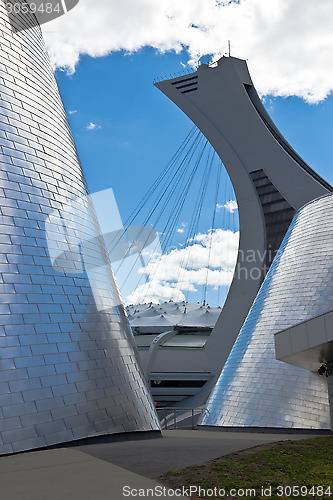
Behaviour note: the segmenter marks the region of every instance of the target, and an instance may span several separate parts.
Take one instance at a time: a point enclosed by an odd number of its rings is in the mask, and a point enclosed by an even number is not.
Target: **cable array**
[[[110,244],[108,250],[111,251],[127,233],[128,228],[135,222],[143,227],[136,237],[144,239],[141,243],[143,249],[149,240],[149,234],[144,238],[144,228],[148,226],[157,229],[159,236],[155,248],[150,248],[151,254],[158,252],[164,255],[171,251],[171,246],[174,242],[184,250],[180,266],[181,271],[174,285],[175,291],[180,291],[186,282],[186,270],[190,268],[193,257],[192,251],[198,243],[197,236],[204,233],[209,235],[208,259],[204,266],[206,272],[202,290],[201,301],[205,304],[207,300],[211,262],[213,236],[218,227],[235,231],[238,225],[238,216],[225,209],[226,201],[235,199],[231,183],[221,161],[207,140],[197,128],[193,127],[170,160],[124,223],[124,229],[115,241]],[[120,290],[124,287],[137,265],[139,259],[144,260],[140,251],[135,258],[123,281],[120,285]],[[177,232],[181,218],[189,220],[183,224],[188,229],[183,243],[179,243],[179,236]],[[155,270],[146,276],[146,292],[142,300],[143,303],[149,293],[149,283],[153,282],[159,267],[155,265]],[[123,259],[115,270],[116,275],[124,265],[127,257],[131,255],[136,242],[128,243],[128,248]],[[217,302],[220,302],[220,287],[217,287]],[[140,276],[137,285],[142,284],[142,276]]]

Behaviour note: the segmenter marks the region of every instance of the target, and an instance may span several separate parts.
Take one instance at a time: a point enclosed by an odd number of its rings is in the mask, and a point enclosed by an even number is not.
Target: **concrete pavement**
[[[197,430],[170,430],[163,432],[163,439],[154,439],[135,441],[126,441],[114,443],[110,442],[94,444],[80,445],[76,449],[149,478],[155,478],[171,470],[178,470],[189,466],[196,465],[235,452],[259,445],[279,441],[312,438],[315,435],[295,434],[275,434],[247,432],[232,432]]]
[[[32,452],[0,458],[0,500],[120,500],[128,498],[133,498],[140,489],[145,491],[149,490],[154,492],[156,487],[165,488],[156,482],[89,455],[75,449],[66,448],[48,450]],[[149,498],[155,500],[171,497],[167,495],[162,495],[149,494]],[[130,492],[130,496],[125,496],[124,493]]]
[[[247,448],[276,441],[312,438],[317,436],[300,434],[272,434],[248,432],[216,432],[201,430],[163,431],[163,438],[156,437],[151,439],[131,440],[119,442],[112,442],[107,437],[99,442],[92,440],[83,444],[75,444],[61,448],[50,449],[0,457],[0,500],[122,500],[126,498],[134,498],[135,494],[127,496],[123,495],[134,488],[134,492],[139,489],[154,489],[159,484],[151,479],[171,470],[176,470],[203,462]],[[167,494],[161,496],[150,493],[149,498],[171,498]],[[129,488],[123,492],[124,486]]]

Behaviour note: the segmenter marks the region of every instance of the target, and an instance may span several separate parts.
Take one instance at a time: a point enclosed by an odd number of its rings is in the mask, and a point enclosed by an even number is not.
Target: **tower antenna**
[[[231,55],[231,43],[229,39],[228,41],[228,50],[229,58]]]

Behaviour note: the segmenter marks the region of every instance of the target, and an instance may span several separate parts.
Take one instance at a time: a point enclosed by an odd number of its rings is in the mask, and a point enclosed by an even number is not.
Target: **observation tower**
[[[234,277],[224,307],[213,331],[205,345],[203,354],[212,367],[213,375],[200,393],[189,403],[193,406],[203,404],[213,387],[231,352],[243,324],[292,221],[297,225],[297,212],[306,204],[332,192],[332,187],[304,162],[285,139],[272,121],[261,102],[252,81],[245,61],[234,57],[223,57],[214,65],[202,64],[196,72],[154,84],[183,111],[203,133],[221,159],[230,177],[238,203],[240,234],[238,257]],[[308,371],[303,378],[303,371],[275,360],[273,331],[262,331],[258,338],[252,330],[245,345],[239,337],[237,354],[228,372],[224,372],[224,384],[216,386],[213,398],[207,408],[216,413],[215,417],[206,417],[206,425],[259,425],[273,428],[277,420],[269,417],[260,424],[252,417],[242,419],[236,403],[228,409],[230,418],[222,424],[220,408],[225,393],[238,382],[238,392],[246,391],[243,404],[253,404],[251,393],[260,393],[267,411],[272,402],[271,391],[278,393],[281,388],[278,381],[283,371],[293,385],[293,390],[298,396],[293,415],[302,408],[305,412],[309,400],[317,416],[322,412],[318,426],[324,428],[329,420],[327,402],[327,389],[321,380]],[[252,351],[253,365],[245,365],[244,358],[256,341],[257,349]],[[297,426],[292,416],[288,419],[281,418],[278,425]],[[258,385],[258,376],[268,381],[263,389]],[[247,378],[251,384],[242,390],[242,384]],[[268,357],[264,370],[259,364]],[[252,373],[259,370],[260,374],[251,380]],[[311,421],[310,426],[316,427],[315,416]],[[293,296],[290,294],[290,308],[293,308]],[[301,426],[308,426],[304,417]]]

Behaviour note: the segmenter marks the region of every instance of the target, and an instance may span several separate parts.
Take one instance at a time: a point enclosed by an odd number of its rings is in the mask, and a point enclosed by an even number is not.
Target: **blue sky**
[[[129,207],[128,201],[131,200],[131,205],[142,197],[149,186],[176,150],[191,128],[191,124],[185,115],[181,112],[153,86],[153,79],[179,68],[182,61],[187,62],[186,53],[182,57],[174,54],[160,55],[152,49],[145,49],[134,55],[126,55],[122,52],[99,58],[83,57],[74,74],[69,76],[64,72],[57,71],[56,76],[67,111],[78,111],[74,114],[69,114],[69,118],[86,176],[91,190],[96,191],[109,187],[113,187],[122,216],[126,218]],[[101,127],[93,130],[86,130],[87,125],[91,122]],[[95,168],[98,164],[98,174]]]
[[[181,71],[189,58],[185,50],[182,54],[169,53],[160,54],[151,48],[146,48],[131,56],[120,52],[99,58],[83,57],[72,75],[56,70],[56,77],[67,112],[76,111],[69,118],[86,176],[91,190],[95,191],[110,187],[114,189],[121,213],[125,218],[128,211],[128,200],[138,200],[143,195],[153,179],[165,165],[192,126],[190,120],[172,103],[153,86],[153,79]],[[317,104],[309,104],[297,97],[268,97],[263,100],[271,116],[286,138],[301,156],[328,181],[333,182],[333,171],[332,167],[333,149],[332,133],[333,99],[332,95]],[[93,130],[86,130],[90,122],[98,126]],[[135,175],[135,183],[130,181]]]
[[[57,71],[56,76],[70,122],[89,187],[92,193],[109,188],[113,189],[121,216],[124,222],[168,162],[193,126],[189,119],[172,103],[153,86],[153,79],[182,70],[188,59],[187,52],[177,55],[173,53],[159,54],[152,48],[147,48],[134,55],[127,55],[122,52],[99,58],[83,57],[74,74],[70,75],[62,71]],[[187,200],[167,249],[181,248],[184,243],[193,210],[193,200]],[[217,171],[213,170],[198,228],[199,232],[205,233],[210,229],[214,208],[213,199]],[[238,219],[237,212],[231,213],[221,208],[216,215],[216,227],[223,223],[225,230],[229,228],[235,233],[238,229]],[[221,193],[218,200],[220,206],[234,197],[230,182],[225,186],[227,175],[223,172],[221,183]],[[223,286],[221,290],[214,290],[214,299],[209,288],[207,300],[215,304],[225,298],[227,287]],[[197,293],[185,293],[186,299],[201,301],[203,297],[202,286],[197,286]],[[198,196],[201,179],[199,171],[193,186],[193,196]],[[156,229],[161,232],[169,214],[167,212]],[[135,224],[143,224],[143,218],[135,220]],[[134,279],[132,286],[137,284],[139,280]],[[175,298],[185,298],[176,294]],[[217,168],[217,160],[213,168]],[[168,298],[168,294],[161,297]]]
[[[123,222],[136,206],[192,127],[190,120],[171,102],[153,86],[153,78],[167,76],[182,70],[189,57],[185,50],[178,55],[173,52],[161,54],[152,48],[145,48],[130,56],[121,51],[100,58],[82,57],[73,74],[58,70],[56,76],[91,193],[112,188],[116,198]],[[329,182],[333,182],[332,166],[333,146],[331,135],[333,111],[333,96],[317,104],[310,104],[297,97],[275,97],[267,96],[264,100],[267,109],[275,122],[290,143],[313,168]],[[181,249],[192,212],[192,203],[185,205],[170,246]],[[205,300],[215,305],[224,300],[228,286],[216,287],[210,286]],[[223,224],[225,229],[237,230],[237,212],[223,217],[218,212],[216,227]],[[203,233],[208,231],[211,221],[211,210],[207,201],[199,229]],[[202,286],[195,286],[197,292],[182,291],[188,300],[202,301]],[[224,194],[222,185],[220,204],[234,198],[230,184]],[[214,185],[212,180],[208,197],[212,198]],[[131,286],[138,283],[135,278]],[[226,182],[225,172],[222,183]],[[162,225],[156,229],[161,232]],[[143,222],[138,219],[135,224]]]
[[[319,3],[312,0],[250,0],[223,2],[212,0],[165,0],[161,3],[154,0],[94,0],[80,0],[80,4],[68,14],[42,26],[46,42],[72,128],[83,167],[92,193],[112,187],[124,222],[191,129],[191,123],[181,111],[153,86],[154,77],[163,78],[183,70],[186,65],[192,67],[208,53],[215,60],[225,53],[230,39],[233,55],[247,60],[256,89],[264,96],[265,106],[278,127],[297,152],[325,179],[333,184],[332,163],[333,144],[331,137],[333,110],[333,34],[332,30],[333,4],[330,0],[323,0]],[[227,292],[227,285],[237,234],[237,212],[223,206],[235,196],[224,172],[215,229],[212,248],[223,248],[222,258],[225,269],[219,280],[212,272],[207,300],[212,303],[222,302]],[[164,273],[156,271],[156,265],[151,264],[150,277],[157,296],[168,299],[174,290],[181,259],[185,258],[183,243],[193,211],[193,194],[177,222],[175,232],[162,266]],[[178,297],[202,301],[202,287],[198,285],[204,281],[204,258],[208,250],[208,232],[213,217],[208,204],[203,207],[203,216],[197,231],[203,235],[197,240],[192,240],[196,258],[195,273],[187,273],[188,282]],[[208,198],[214,198],[214,181],[210,182]],[[156,229],[163,233],[163,225],[160,220]],[[199,190],[199,177],[193,184]],[[166,210],[164,216],[171,217]]]

